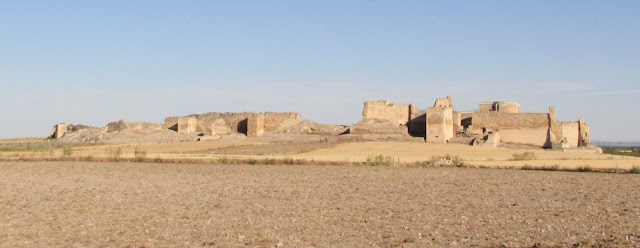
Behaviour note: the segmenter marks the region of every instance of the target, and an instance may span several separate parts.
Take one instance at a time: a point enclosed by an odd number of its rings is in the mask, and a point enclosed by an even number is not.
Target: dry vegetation
[[[536,169],[543,170],[566,170],[622,172],[637,171],[640,164],[640,158],[607,154],[579,153],[569,153],[539,149],[516,149],[479,147],[451,144],[430,144],[407,142],[363,142],[341,143],[314,142],[292,143],[282,142],[276,143],[254,142],[250,140],[236,141],[224,141],[184,142],[160,144],[129,144],[117,145],[66,143],[59,143],[55,141],[30,140],[23,142],[0,143],[0,160],[47,161],[63,160],[68,161],[135,161],[160,162],[219,163],[221,159],[238,163],[275,164],[285,160],[294,160],[304,164],[376,164],[400,166],[426,166],[438,158],[446,157],[455,158],[455,166],[478,167]],[[371,161],[381,155],[384,161]]]
[[[640,245],[640,199],[640,177],[629,174],[576,173],[458,168],[407,168],[356,166],[275,166],[120,163],[52,162],[43,163],[19,162],[0,162],[0,247],[154,247],[197,246],[231,247],[246,246],[269,247],[364,247],[430,247],[434,246],[487,247],[541,247],[564,246],[634,247]]]

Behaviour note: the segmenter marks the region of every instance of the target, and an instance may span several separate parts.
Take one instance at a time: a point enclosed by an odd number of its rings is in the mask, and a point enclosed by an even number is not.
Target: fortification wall
[[[68,125],[64,123],[58,123],[60,124],[56,124],[52,129],[52,133],[51,137],[57,139],[62,138],[64,135],[68,130]]]
[[[498,110],[499,112],[510,113],[520,113],[520,104],[512,102],[500,102],[502,103],[498,103]]]
[[[479,103],[479,112],[485,112],[494,111],[506,113],[520,113],[520,104],[515,102],[487,102],[483,103]]]
[[[579,146],[588,146],[592,144],[590,138],[590,128],[585,122],[583,119],[579,119],[578,123],[579,125],[579,131],[580,135],[579,140]]]
[[[416,137],[425,137],[426,135],[426,112],[414,107],[411,105],[411,112],[410,121],[408,125],[407,124],[409,131],[410,135]]]
[[[580,132],[579,123],[577,122],[560,122],[560,127],[562,134],[562,138],[567,141],[565,142],[562,148],[577,148],[579,145],[580,136]]]
[[[265,126],[264,115],[259,114],[257,115],[248,117],[247,120],[247,131],[246,135],[249,137],[255,137],[262,136],[264,133]]]
[[[435,107],[427,108],[427,123],[426,127],[427,131],[426,140],[427,143],[445,143],[449,142],[454,135],[453,126],[453,109],[448,107],[447,108]]]
[[[496,130],[500,131],[501,140],[503,143],[529,145],[539,147],[545,147],[549,146],[549,115],[545,113],[505,113],[492,111],[490,112],[475,112],[472,116],[472,127],[471,132],[478,134],[482,134],[486,131]]]
[[[258,113],[245,112],[241,113],[223,113],[211,112],[213,113],[199,114],[193,114],[188,117],[195,117],[197,121],[196,132],[210,132],[212,124],[216,123],[214,126],[220,127],[224,125],[234,133],[247,133],[247,120],[249,117],[258,115]],[[299,113],[291,112],[269,112],[262,114],[264,117],[264,132],[276,132],[285,131],[294,127],[302,121]],[[168,129],[177,130],[177,126],[179,117],[167,117],[163,126],[164,129]],[[225,124],[223,124],[218,120],[223,120]]]
[[[453,133],[456,134],[457,134],[463,131],[463,128],[461,124],[461,118],[462,116],[460,112],[453,111],[452,115],[453,127]]]
[[[197,120],[196,118],[192,116],[187,116],[189,117],[179,117],[178,119],[177,128],[177,132],[181,134],[190,134],[198,132],[196,130]]]
[[[480,103],[479,106],[479,111],[482,112],[486,112],[493,111],[493,103]]]
[[[412,106],[409,104],[391,104],[387,101],[383,100],[377,101],[370,101],[364,102],[363,119],[365,121],[372,119],[388,120],[396,125],[406,125],[410,120],[411,110]]]
[[[435,102],[433,107],[451,108],[453,107],[452,103],[452,99],[451,96],[447,96],[446,98],[438,98]]]

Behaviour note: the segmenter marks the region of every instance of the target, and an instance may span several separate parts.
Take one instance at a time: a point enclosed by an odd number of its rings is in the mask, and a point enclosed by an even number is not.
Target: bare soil
[[[640,245],[640,175],[457,168],[413,168],[334,166],[278,166],[111,163],[14,163],[0,163],[0,247],[68,247],[129,246],[133,247],[200,246],[227,247],[247,246],[256,247],[364,247],[425,247],[429,246],[492,247],[564,247],[578,245],[636,247]]]

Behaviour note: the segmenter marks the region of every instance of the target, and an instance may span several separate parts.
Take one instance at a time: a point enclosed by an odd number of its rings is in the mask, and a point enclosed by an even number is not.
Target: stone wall
[[[196,133],[197,119],[194,117],[191,116],[187,117],[179,117],[178,119],[177,128],[177,132],[180,134],[191,134]]]
[[[487,102],[483,103],[479,103],[479,112],[487,112],[492,111],[508,113],[520,113],[520,104],[515,102]]]
[[[460,114],[460,118],[461,130],[459,131],[464,131],[464,128],[468,127],[472,125],[472,120],[473,112],[459,112]]]
[[[122,120],[121,120],[117,122],[112,122],[107,124],[106,130],[107,132],[111,132],[122,131],[128,128],[128,125],[126,121]]]
[[[546,147],[550,146],[549,137],[549,114],[543,113],[505,113],[492,111],[490,112],[475,112],[472,116],[472,121],[471,132],[480,135],[490,131],[500,131],[500,138],[503,143],[514,144],[527,145],[539,147]]]
[[[410,135],[416,137],[423,137],[423,139],[426,135],[426,112],[414,107],[410,104],[411,110],[410,120],[407,126],[408,126],[408,130]]]
[[[562,148],[577,148],[579,145],[580,136],[579,123],[577,122],[560,122],[560,127],[562,135],[561,143],[562,142],[563,143]]]
[[[447,96],[446,98],[440,98],[436,99],[435,104],[434,102],[434,107],[440,107],[444,108],[448,107],[452,108],[453,107],[452,103],[452,99],[451,96]]]
[[[520,113],[520,105],[519,103],[511,102],[502,102],[498,103],[498,111],[506,113]]]
[[[247,134],[246,132],[247,137],[256,137],[261,136],[264,134],[265,128],[265,122],[264,115],[260,114],[257,115],[248,117],[247,120]]]
[[[494,103],[480,103],[479,106],[479,112],[485,112],[494,111]]]
[[[579,131],[580,135],[579,140],[579,146],[588,146],[592,145],[590,138],[590,128],[585,122],[583,119],[579,119],[578,123],[579,125]]]
[[[461,123],[461,113],[454,111],[453,112],[452,116],[453,124],[453,130],[454,136],[459,133],[463,131],[463,129]]]
[[[408,104],[391,104],[387,101],[383,100],[377,101],[370,101],[364,102],[363,119],[365,122],[371,119],[387,120],[396,125],[407,125],[408,122],[410,122],[412,105]]]
[[[245,112],[241,113],[222,113],[212,112],[212,113],[188,115],[191,117],[195,117],[197,121],[196,132],[200,133],[211,133],[212,124],[219,128],[223,125],[230,129],[232,133],[247,133],[247,120],[249,117],[258,115],[258,113]],[[266,133],[281,132],[291,129],[297,125],[302,121],[300,114],[292,112],[267,112],[263,114],[264,118],[264,129]],[[178,117],[167,117],[163,126],[164,129],[169,129],[177,131]]]
[[[426,117],[427,117],[426,131],[427,129],[426,142],[429,143],[446,143],[450,141],[454,137],[453,124],[453,109],[450,107],[431,107],[427,109]]]
[[[68,125],[64,123],[59,123],[54,126],[52,130],[52,134],[51,137],[57,139],[58,139],[64,136],[64,135],[68,130]]]

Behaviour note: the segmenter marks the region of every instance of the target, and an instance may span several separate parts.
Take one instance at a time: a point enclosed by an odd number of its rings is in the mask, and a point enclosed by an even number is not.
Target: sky
[[[300,112],[303,118],[322,123],[351,125],[362,119],[363,102],[385,99],[395,103],[411,103],[422,109],[432,106],[436,98],[452,96],[455,111],[474,111],[479,103],[490,101],[515,101],[521,103],[523,112],[547,112],[550,106],[556,107],[558,120],[573,121],[584,118],[591,127],[593,141],[640,141],[640,1],[374,1],[293,1],[33,1],[0,1],[0,139],[48,136],[56,123],[81,124],[100,127],[117,120],[163,123],[165,117],[212,112]]]

